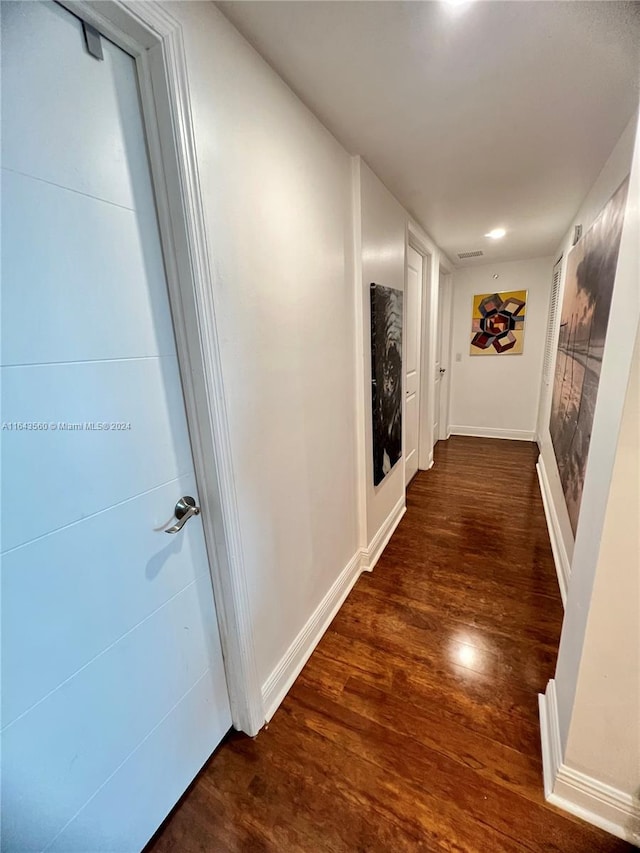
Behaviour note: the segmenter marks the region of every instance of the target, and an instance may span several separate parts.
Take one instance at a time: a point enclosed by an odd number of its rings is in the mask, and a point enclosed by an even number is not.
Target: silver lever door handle
[[[183,496],[176,504],[174,512],[178,522],[165,530],[166,533],[173,534],[178,533],[190,518],[200,513],[200,507],[196,506],[195,501],[191,496]]]

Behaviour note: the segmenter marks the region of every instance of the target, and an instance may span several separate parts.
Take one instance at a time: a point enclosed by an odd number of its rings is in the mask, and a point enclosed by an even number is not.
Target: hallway
[[[418,474],[409,488],[407,513],[372,575],[364,573],[269,726],[254,741],[234,733],[227,737],[147,848],[147,853],[214,851],[346,851],[550,851],[582,853],[631,850],[631,846],[545,804],[543,797],[537,696],[553,674],[562,617],[562,610],[535,469],[538,448],[532,443],[455,436],[437,446],[435,468]]]

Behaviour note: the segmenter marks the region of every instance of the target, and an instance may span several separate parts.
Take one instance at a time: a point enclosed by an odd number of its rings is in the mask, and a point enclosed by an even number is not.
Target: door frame
[[[439,427],[440,435],[434,436],[432,412],[435,400],[434,376],[436,356],[437,325],[439,321],[439,291],[441,271],[448,277],[448,291],[452,294],[452,283],[453,267],[447,257],[431,240],[414,221],[408,220],[406,232],[406,244],[416,250],[423,258],[422,314],[421,323],[421,363],[419,421],[418,470],[428,470],[434,465],[434,445],[439,438],[449,437],[449,394],[447,390],[444,412],[441,399]],[[452,322],[451,300],[447,310],[447,326],[449,330]],[[405,254],[405,285],[407,274],[407,263]],[[450,362],[449,344],[447,350]]]
[[[434,294],[433,281],[433,270],[436,252],[435,247],[429,245],[410,220],[407,226],[407,244],[423,257],[420,334],[420,377],[418,431],[418,470],[428,470],[433,464],[433,426],[432,419],[429,415],[433,405],[433,383],[425,380],[433,375],[435,350],[433,341],[432,326]],[[405,258],[405,289],[408,271],[408,265]]]
[[[135,59],[170,301],[197,484],[202,510],[201,514],[218,621],[233,726],[253,737],[265,723],[264,706],[258,674],[238,511],[213,288],[213,277],[208,247],[193,128],[186,61],[181,23],[156,2],[127,2],[123,0],[58,0],[61,6],[88,23]]]
[[[423,392],[422,373],[423,323],[423,303],[425,294],[426,268],[429,256],[415,246],[413,238],[408,237],[406,242],[405,259],[403,311],[403,331],[402,376],[402,453],[404,486],[405,492],[410,483],[406,480],[407,454],[406,437],[407,431],[406,427],[407,423],[406,408],[407,399],[406,394],[406,350],[408,338],[408,292],[409,256],[408,249],[411,248],[419,254],[422,259],[422,276],[419,284],[420,294],[420,315],[418,319],[419,329],[417,361],[418,382],[417,386],[418,404],[418,421],[416,438],[417,442],[416,448],[417,468],[412,481],[420,470],[420,447],[421,433],[420,426],[422,418],[422,396]]]

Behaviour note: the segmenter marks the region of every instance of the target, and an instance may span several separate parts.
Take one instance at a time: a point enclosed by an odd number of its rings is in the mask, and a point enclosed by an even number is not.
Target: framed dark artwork
[[[370,287],[371,321],[372,416],[373,434],[373,479],[376,486],[382,481],[402,455],[402,343],[403,295],[401,291],[372,283]]]
[[[623,223],[628,186],[628,178],[606,204],[591,227],[570,252],[568,256],[553,387],[550,423],[550,433],[572,529],[576,533],[601,370]]]

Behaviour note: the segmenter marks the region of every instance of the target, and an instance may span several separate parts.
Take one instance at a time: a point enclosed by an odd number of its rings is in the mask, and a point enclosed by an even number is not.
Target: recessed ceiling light
[[[485,234],[485,238],[486,237],[493,239],[500,239],[505,236],[506,232],[505,228],[496,228]]]

